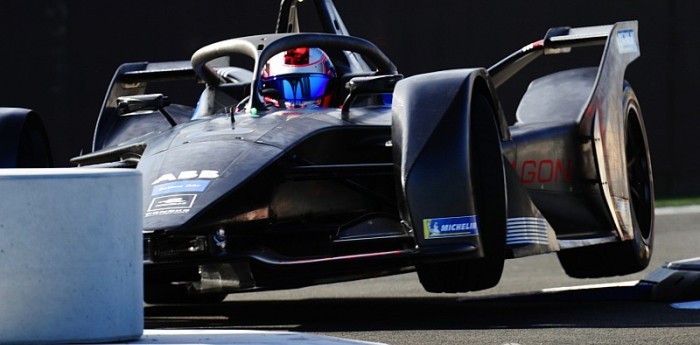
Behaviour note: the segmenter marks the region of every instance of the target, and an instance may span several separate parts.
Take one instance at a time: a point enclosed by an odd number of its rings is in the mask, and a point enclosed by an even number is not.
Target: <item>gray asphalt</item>
[[[145,311],[147,328],[207,328],[285,330],[392,344],[689,344],[700,344],[700,309],[685,310],[672,308],[669,302],[653,301],[649,298],[649,285],[634,285],[667,262],[700,256],[700,213],[669,214],[665,209],[656,219],[656,237],[652,262],[647,270],[631,275],[601,279],[574,279],[566,276],[560,266],[555,255],[544,255],[507,261],[502,280],[495,288],[476,293],[458,294],[432,294],[424,292],[415,275],[411,273],[397,276],[284,291],[251,293],[230,295],[225,302],[214,306],[148,306]],[[575,287],[569,290],[545,293],[542,289]],[[592,284],[610,284],[606,287],[581,288]]]

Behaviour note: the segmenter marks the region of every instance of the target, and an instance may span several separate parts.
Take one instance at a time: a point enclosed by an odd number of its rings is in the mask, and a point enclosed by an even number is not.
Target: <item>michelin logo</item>
[[[424,233],[425,239],[457,236],[471,236],[478,235],[477,216],[473,215],[471,216],[467,216],[443,218],[424,219],[423,221]]]

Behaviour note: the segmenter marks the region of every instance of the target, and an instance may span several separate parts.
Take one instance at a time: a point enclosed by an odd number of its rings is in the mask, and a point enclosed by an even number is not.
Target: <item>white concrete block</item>
[[[100,342],[138,339],[143,333],[142,196],[141,174],[136,170],[118,169],[58,168],[54,169],[0,169],[0,343],[75,342]]]
[[[177,329],[173,330],[159,329],[149,329],[144,331],[143,337],[138,340],[123,344],[175,345],[277,345],[387,345],[383,343],[371,342],[327,336],[294,332],[278,331],[238,330],[208,329]]]

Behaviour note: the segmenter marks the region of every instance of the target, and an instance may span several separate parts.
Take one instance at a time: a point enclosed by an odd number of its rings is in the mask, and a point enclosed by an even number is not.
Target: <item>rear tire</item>
[[[45,168],[52,167],[53,163],[48,137],[42,122],[39,116],[36,112],[26,109],[16,108],[0,108],[0,168]]]
[[[494,287],[501,279],[505,257],[506,211],[505,181],[500,139],[493,109],[485,96],[476,94],[472,104],[471,135],[472,161],[479,163],[471,166],[473,181],[471,181],[476,205],[477,220],[484,253],[484,258],[422,264],[416,267],[419,280],[426,291],[439,293],[443,292],[452,293],[482,290]],[[500,176],[493,176],[500,172]]]
[[[626,241],[603,244],[566,250],[558,252],[558,258],[567,275],[576,278],[595,278],[629,274],[641,271],[648,266],[653,250],[654,228],[654,201],[653,180],[648,145],[645,131],[637,100],[631,88],[627,87],[625,94],[629,100],[626,107],[627,115],[625,122],[625,145],[627,161],[627,174],[630,193],[630,205],[634,230],[634,238]]]

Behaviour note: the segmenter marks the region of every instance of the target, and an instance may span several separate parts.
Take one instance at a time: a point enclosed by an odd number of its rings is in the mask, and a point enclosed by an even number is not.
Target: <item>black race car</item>
[[[499,282],[505,259],[556,252],[566,272],[573,277],[600,277],[626,274],[645,269],[652,253],[654,214],[653,182],[647,141],[640,106],[624,76],[627,65],[640,55],[635,21],[605,26],[549,29],[544,38],[521,49],[491,67],[440,71],[403,78],[389,58],[370,42],[349,35],[331,0],[315,0],[326,33],[298,33],[295,0],[282,1],[276,33],[225,40],[199,49],[188,62],[122,64],[114,76],[96,126],[92,151],[71,160],[77,166],[135,168],[143,173],[145,293],[146,302],[217,301],[234,292],[291,288],[416,271],[427,292],[462,292],[491,288]],[[604,46],[599,67],[563,70],[534,80],[522,98],[513,123],[508,122],[499,102],[497,88],[538,56],[567,53],[578,46]],[[333,78],[323,82],[329,92],[323,104],[290,102],[287,93],[314,89],[315,81],[299,75],[293,82],[270,79],[268,62],[278,55],[309,48],[324,50],[333,65]],[[17,134],[5,144],[6,166],[46,164],[51,158],[40,154],[47,145],[35,113],[7,108],[0,115],[0,127]],[[204,87],[197,106],[171,104],[167,94],[151,92],[152,86],[178,80]],[[231,65],[241,54],[253,60],[251,69]],[[292,90],[275,88],[283,83]]]

